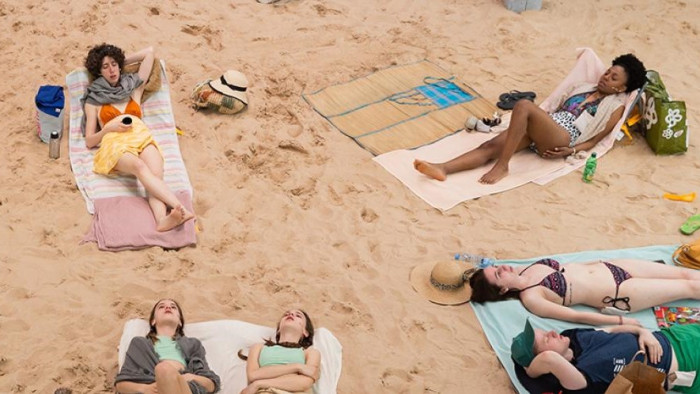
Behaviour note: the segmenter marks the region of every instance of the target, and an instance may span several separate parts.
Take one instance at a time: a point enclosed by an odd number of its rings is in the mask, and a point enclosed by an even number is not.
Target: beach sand
[[[687,155],[655,157],[642,138],[615,148],[599,161],[594,183],[584,184],[578,171],[543,187],[532,184],[464,203],[444,213],[431,208],[370,159],[372,155],[336,130],[304,101],[301,94],[360,77],[389,66],[428,59],[445,68],[495,103],[499,94],[512,89],[534,90],[542,101],[573,66],[576,47],[592,47],[607,65],[618,54],[633,52],[651,69],[659,70],[671,95],[688,103],[688,124],[697,125],[700,96],[699,1],[645,0],[588,1],[544,0],[542,10],[517,14],[505,9],[500,0],[455,1],[287,0],[271,6],[249,1],[76,1],[0,0],[1,118],[6,120],[0,155],[0,392],[49,393],[63,385],[81,393],[110,392],[117,369],[117,346],[125,320],[146,316],[157,299],[170,296],[180,301],[189,322],[231,318],[271,326],[289,305],[304,306],[317,325],[330,329],[344,346],[339,393],[511,393],[511,385],[469,306],[441,307],[415,294],[407,279],[416,264],[450,258],[456,252],[480,253],[497,258],[524,258],[555,253],[681,243],[697,238],[682,235],[677,229],[700,204],[667,201],[662,193],[700,191],[696,135],[692,134]],[[40,84],[65,84],[65,75],[82,64],[89,47],[106,41],[132,51],[151,45],[167,63],[175,120],[184,133],[179,142],[195,192],[194,203],[201,227],[197,246],[170,252],[158,248],[116,253],[100,252],[94,244],[79,244],[91,221],[70,169],[66,137],[62,141],[60,160],[48,159],[48,146],[37,140],[33,98]],[[249,109],[235,116],[196,112],[189,105],[189,93],[198,82],[219,76],[227,69],[241,70],[249,78]],[[303,152],[283,148],[291,141],[302,146]]]

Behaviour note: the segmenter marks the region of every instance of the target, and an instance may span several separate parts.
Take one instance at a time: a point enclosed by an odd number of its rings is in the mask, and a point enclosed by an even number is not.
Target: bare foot
[[[442,181],[446,180],[446,174],[444,170],[437,165],[420,160],[416,159],[413,164],[415,169],[420,172],[429,177],[437,180]]]
[[[181,212],[182,218],[182,220],[180,224],[184,223],[189,220],[194,219],[195,215],[187,210],[183,205],[180,205],[180,206],[176,208]]]
[[[508,175],[508,168],[500,166],[501,165],[495,164],[490,171],[485,174],[480,178],[479,182],[483,184],[495,184],[503,178]]]
[[[163,218],[158,222],[156,227],[157,231],[162,232],[167,231],[177,226],[183,222],[183,217],[181,209],[172,209],[168,215]]]

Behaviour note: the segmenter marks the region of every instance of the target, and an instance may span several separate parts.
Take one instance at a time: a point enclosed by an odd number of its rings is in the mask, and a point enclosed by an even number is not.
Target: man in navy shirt
[[[513,338],[511,349],[513,360],[524,368],[527,375],[531,378],[537,378],[549,374],[554,375],[564,389],[578,393],[603,393],[619,371],[631,361],[635,353],[641,349],[646,351],[651,365],[669,376],[668,386],[676,385],[673,390],[681,392],[700,393],[700,379],[695,379],[694,373],[700,368],[700,325],[675,325],[668,329],[652,332],[642,327],[627,325],[614,326],[600,330],[588,329],[574,329],[564,331],[560,334],[554,331],[546,331],[533,328],[528,320],[522,333]]]

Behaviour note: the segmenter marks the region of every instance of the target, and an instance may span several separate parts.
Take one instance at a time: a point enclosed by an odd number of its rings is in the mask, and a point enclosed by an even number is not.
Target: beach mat
[[[461,129],[469,116],[490,117],[498,109],[474,90],[434,63],[424,60],[416,63],[391,67],[349,82],[328,87],[303,96],[309,104],[339,130],[375,155],[399,149],[412,149],[436,141]]]
[[[242,321],[232,320],[216,320],[207,322],[188,323],[185,327],[185,335],[200,339],[206,351],[206,358],[209,366],[221,379],[222,386],[220,393],[238,394],[246,385],[246,362],[238,357],[237,352],[242,349],[247,355],[247,349],[254,344],[261,343],[266,338],[274,338],[275,328],[256,325]],[[342,367],[342,346],[336,338],[328,329],[322,327],[315,330],[313,341],[313,347],[319,351],[321,356],[320,377],[313,387],[313,393],[318,394],[335,394]],[[149,330],[149,326],[146,320],[140,319],[132,319],[125,323],[119,346],[118,363],[121,369],[131,339],[137,336],[145,336]]]
[[[443,211],[447,210],[464,201],[509,190],[529,182],[544,185],[579,168],[585,164],[585,158],[568,160],[560,159],[544,159],[526,149],[516,153],[509,162],[509,175],[495,184],[490,185],[478,183],[481,176],[490,170],[494,163],[489,163],[475,169],[449,175],[444,182],[431,179],[415,170],[412,163],[416,159],[439,163],[447,161],[477,147],[482,143],[495,137],[496,133],[459,132],[434,143],[412,150],[403,149],[382,154],[373,159],[430,205]],[[596,82],[606,68],[602,62],[590,48],[579,48],[577,52],[576,64],[559,86],[540,105],[545,111],[552,112],[554,103],[574,85],[583,82]],[[598,143],[591,151],[595,151],[599,158],[611,149],[635,99],[636,91],[628,95],[624,114],[611,133]],[[503,124],[496,129],[503,132],[509,123],[510,112],[503,117]]]
[[[79,101],[84,95],[89,82],[89,74],[85,68],[78,68],[66,76],[70,99],[69,156],[72,170],[75,177],[77,186],[85,200],[88,212],[94,214],[93,221],[84,241],[97,241],[99,249],[113,251],[158,246],[170,249],[196,244],[194,221],[190,220],[183,225],[167,232],[156,232],[152,211],[145,202],[146,191],[135,177],[126,175],[100,175],[93,172],[93,160],[96,149],[88,149],[85,143],[82,127],[83,110]],[[165,63],[161,60],[161,87],[142,103],[143,121],[149,128],[163,155],[164,161],[164,181],[175,194],[190,205],[192,200],[192,187],[181,155],[170,98],[170,87],[166,73]],[[147,224],[126,228],[119,223],[124,221]],[[128,210],[118,209],[118,206],[130,206]],[[101,212],[97,212],[96,205],[101,207]],[[99,200],[103,200],[101,205],[95,203]],[[121,229],[115,234],[115,229]]]
[[[519,393],[524,393],[528,392],[518,380],[510,352],[512,338],[522,332],[526,319],[529,317],[534,327],[543,329],[560,331],[573,328],[590,328],[591,326],[538,317],[528,312],[518,299],[480,304],[476,303],[470,303],[489,342],[509,376],[514,386]],[[667,264],[672,265],[671,258],[672,254],[676,249],[678,245],[669,245],[613,250],[598,250],[537,257],[523,260],[499,260],[495,264],[528,265],[544,257],[555,259],[564,264],[568,263],[583,262],[600,259],[604,260],[628,258],[651,260],[662,260]],[[640,321],[643,326],[653,331],[659,329],[652,308],[627,315]],[[700,301],[692,300],[682,300],[664,305],[689,306],[700,307]],[[574,309],[591,311],[595,309],[583,306],[573,306]]]

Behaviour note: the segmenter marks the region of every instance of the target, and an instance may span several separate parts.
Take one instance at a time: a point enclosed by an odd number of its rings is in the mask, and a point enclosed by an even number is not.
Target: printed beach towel
[[[429,145],[413,150],[397,150],[377,156],[373,159],[402,182],[413,192],[432,206],[441,210],[448,210],[463,201],[501,192],[532,182],[542,185],[579,168],[585,164],[585,159],[577,159],[569,163],[563,159],[557,160],[543,159],[527,150],[516,153],[511,160],[508,176],[493,185],[482,184],[477,181],[492,167],[490,163],[475,169],[450,175],[445,182],[433,180],[413,169],[413,161],[417,158],[431,162],[444,162],[477,147],[482,143],[494,137],[493,133],[474,133],[460,132]],[[594,52],[589,48],[578,49],[577,63],[568,75],[539,107],[551,112],[552,103],[557,101],[571,86],[579,83],[596,81],[606,68]],[[634,101],[636,93],[628,95],[625,111],[621,120],[612,132],[591,150],[597,152],[599,158],[605,154],[613,145],[617,135],[616,131],[621,128]],[[505,130],[510,118],[510,113],[504,116],[502,125],[499,130]]]
[[[512,338],[521,332],[528,317],[534,326],[547,330],[562,330],[589,326],[534,316],[517,300],[509,300],[482,304],[470,303],[481,325],[488,340],[509,376],[516,390],[520,393],[524,394],[528,392],[518,379],[515,367],[510,354],[510,347]],[[605,250],[589,251],[539,257],[522,260],[499,260],[496,264],[507,264],[528,265],[544,257],[552,258],[564,263],[584,262],[600,259],[609,259],[632,258],[651,260],[664,260],[666,264],[672,264],[671,256],[677,245],[669,246],[654,246],[615,250]],[[653,331],[658,329],[654,311],[650,308],[628,315],[642,322],[643,326]],[[700,307],[700,301],[680,300],[668,305],[674,305]],[[581,310],[592,310],[584,306],[574,306],[573,308]]]
[[[376,155],[395,150],[415,148],[438,140],[463,128],[464,122],[469,116],[484,117],[491,116],[498,109],[483,98],[475,91],[435,64],[425,60],[416,63],[388,68],[343,84],[331,86],[310,94],[305,94],[304,98],[323,116],[344,134],[352,138],[361,146]]]
[[[243,349],[245,354],[248,348],[254,344],[262,342],[264,338],[269,338],[274,336],[276,329],[235,320],[217,320],[212,321],[193,323],[188,323],[185,328],[186,335],[197,338],[201,341],[206,351],[206,356],[209,367],[219,375],[222,385],[220,393],[233,393],[238,394],[246,385],[246,363],[237,356],[237,351]],[[342,346],[336,338],[328,329],[321,327],[315,331],[313,345],[321,354],[320,379],[313,385],[313,393],[318,394],[335,394],[342,367]],[[130,341],[134,337],[147,335],[149,328],[147,321],[142,319],[132,319],[125,323],[119,346],[119,353],[118,360],[119,368],[123,364]]]
[[[83,241],[96,241],[100,250],[113,250],[135,249],[153,246],[160,246],[166,248],[178,248],[196,243],[194,221],[190,221],[170,231],[161,233],[156,231],[153,215],[145,199],[146,193],[142,185],[133,176],[103,176],[93,172],[93,159],[96,149],[87,149],[81,126],[83,112],[80,102],[89,83],[88,71],[80,67],[68,74],[66,78],[70,99],[69,155],[70,161],[77,185],[86,203],[88,211],[94,214],[91,228]],[[164,181],[188,209],[192,207],[192,189],[184,163],[181,156],[170,99],[170,88],[165,69],[165,64],[161,60],[162,72],[161,77],[162,83],[160,89],[142,103],[143,120],[150,129],[164,156]],[[131,223],[126,228],[123,223]]]

